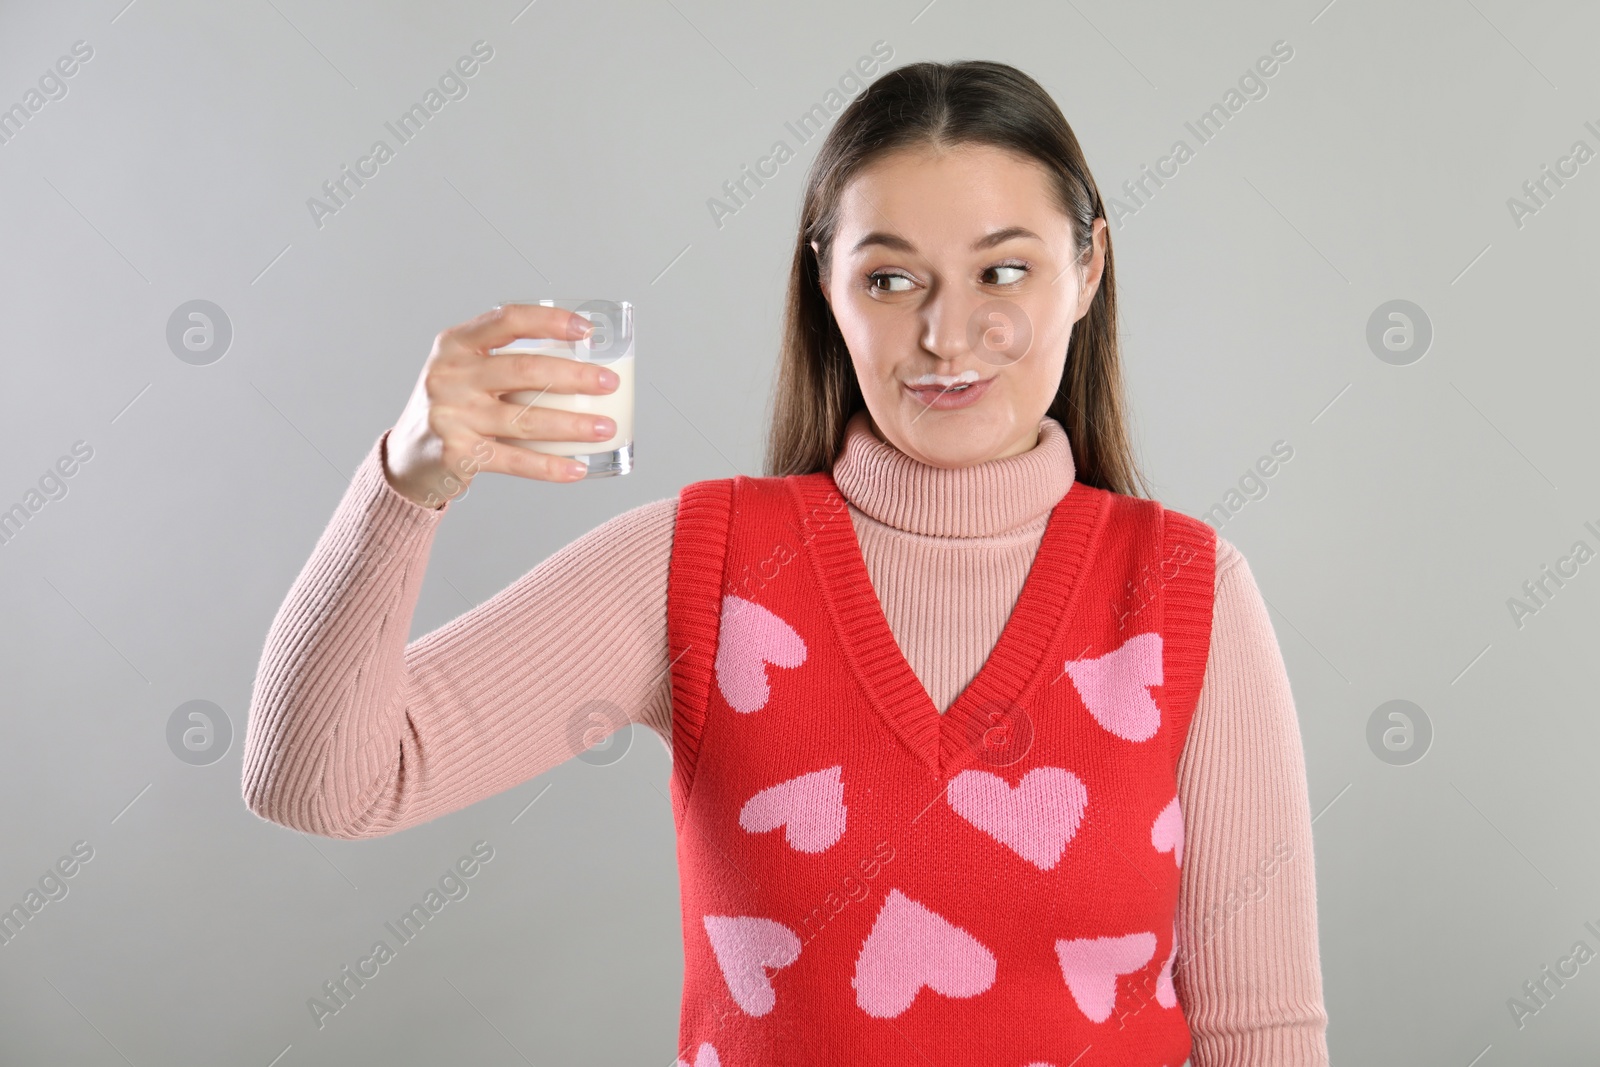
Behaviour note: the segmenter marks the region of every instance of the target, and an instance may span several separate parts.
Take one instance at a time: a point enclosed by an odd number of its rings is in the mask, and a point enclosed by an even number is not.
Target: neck
[[[873,519],[906,532],[933,536],[968,537],[994,536],[1024,526],[1044,516],[1069,489],[1075,474],[1070,445],[1061,425],[1047,416],[1040,421],[1032,448],[964,468],[940,468],[925,464],[899,451],[881,437],[865,409],[861,409],[847,422],[843,447],[831,473],[841,492],[853,506]]]
[[[1025,444],[1019,441],[1019,445],[990,458],[991,460],[1007,458],[1031,450],[1037,446],[1040,440],[1039,430],[1035,426],[1024,440]],[[865,409],[860,413],[865,415],[868,427],[873,436],[881,443],[894,447]]]

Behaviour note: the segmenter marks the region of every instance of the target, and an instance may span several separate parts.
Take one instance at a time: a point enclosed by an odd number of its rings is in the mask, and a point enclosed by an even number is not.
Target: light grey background
[[[79,39],[94,55],[0,152],[0,319],[6,347],[0,509],[16,504],[79,439],[94,455],[0,552],[5,716],[0,741],[0,903],[9,908],[79,839],[95,856],[0,954],[0,1059],[18,1064],[671,1064],[676,1043],[682,956],[666,751],[642,730],[615,765],[567,764],[494,799],[389,838],[353,843],[310,838],[256,819],[240,800],[240,754],[251,682],[270,619],[369,445],[400,412],[435,333],[506,299],[551,295],[634,300],[643,361],[634,475],[572,487],[485,476],[440,528],[413,631],[420,635],[486,598],[594,524],[697,479],[758,472],[786,269],[809,146],[719,229],[706,201],[771,147],[879,39],[900,64],[923,58],[1003,59],[1035,75],[1063,106],[1107,198],[1161,156],[1280,39],[1294,56],[1154,197],[1113,227],[1136,441],[1160,499],[1192,515],[1206,513],[1281,439],[1295,454],[1220,531],[1243,550],[1272,609],[1302,725],[1313,809],[1330,1048],[1342,1064],[1568,1064],[1600,1045],[1600,963],[1590,963],[1519,1030],[1506,1002],[1600,923],[1595,703],[1600,562],[1590,562],[1519,629],[1506,602],[1600,523],[1594,440],[1597,162],[1589,162],[1519,228],[1506,202],[1600,123],[1595,6],[1486,0],[1205,4],[892,2],[765,7],[702,0],[425,4],[98,0],[76,5],[0,3],[0,107],[10,107]],[[480,838],[496,849],[470,889],[320,1030],[305,1003]],[[305,203],[481,38],[494,59],[336,215],[315,226]],[[1402,367],[1379,360],[1365,342],[1368,317],[1392,299],[1415,301],[1435,330],[1425,357]],[[168,716],[192,698],[220,704],[234,739],[217,763],[187,766],[167,748]],[[194,298],[222,306],[235,336],[219,362],[194,367],[168,350],[167,318]],[[1435,731],[1425,759],[1393,767],[1367,745],[1368,718],[1389,699],[1415,701]]]

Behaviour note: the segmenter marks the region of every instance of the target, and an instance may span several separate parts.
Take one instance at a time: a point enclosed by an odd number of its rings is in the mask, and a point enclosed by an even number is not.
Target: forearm
[[[1179,796],[1186,829],[1179,907],[1179,952],[1174,981],[1193,1036],[1193,1067],[1325,1067],[1328,1059],[1317,925],[1314,859],[1303,750],[1290,686],[1269,617],[1246,562],[1232,547],[1219,543],[1216,606],[1206,676],[1179,768]]]
[[[385,480],[376,443],[275,618],[257,673],[245,748],[243,790],[249,808],[266,819],[308,832],[337,837],[371,837],[418,824],[523,782],[570,757],[630,721],[666,723],[665,587],[675,501],[657,501],[612,520],[557,552],[495,597],[409,645],[406,640],[436,526],[446,511],[423,508],[396,493]]]

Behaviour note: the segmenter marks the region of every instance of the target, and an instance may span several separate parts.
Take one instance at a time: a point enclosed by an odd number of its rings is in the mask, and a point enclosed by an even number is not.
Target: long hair
[[[791,269],[765,465],[769,477],[829,470],[842,447],[845,424],[865,404],[848,351],[819,283],[827,275],[842,193],[853,176],[876,159],[897,149],[926,145],[941,149],[967,144],[996,146],[1040,162],[1048,173],[1058,206],[1070,218],[1078,260],[1088,262],[1094,219],[1105,217],[1102,201],[1074,133],[1056,103],[1034,79],[1012,66],[990,61],[917,62],[884,73],[843,111],[821,146],[808,174]],[[1125,420],[1117,326],[1113,258],[1107,231],[1103,276],[1086,314],[1073,326],[1060,385],[1046,412],[1067,430],[1077,481],[1127,495],[1147,495],[1129,441]]]

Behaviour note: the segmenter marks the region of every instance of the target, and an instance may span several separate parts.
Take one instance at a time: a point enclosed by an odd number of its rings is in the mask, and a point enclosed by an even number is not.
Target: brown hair
[[[1101,200],[1076,137],[1055,102],[1034,79],[1012,66],[988,60],[950,63],[916,62],[885,73],[846,109],[826,137],[808,174],[791,270],[765,466],[770,477],[830,470],[842,446],[845,423],[865,405],[849,354],[819,283],[828,266],[837,224],[840,195],[860,169],[893,150],[924,145],[942,149],[964,144],[992,145],[1038,161],[1048,174],[1060,208],[1070,218],[1079,259],[1089,256],[1094,219],[1105,216]],[[1107,231],[1103,274],[1087,313],[1074,325],[1060,385],[1046,413],[1064,426],[1072,448],[1076,481],[1131,496],[1144,482],[1133,456],[1124,417],[1112,251]]]

